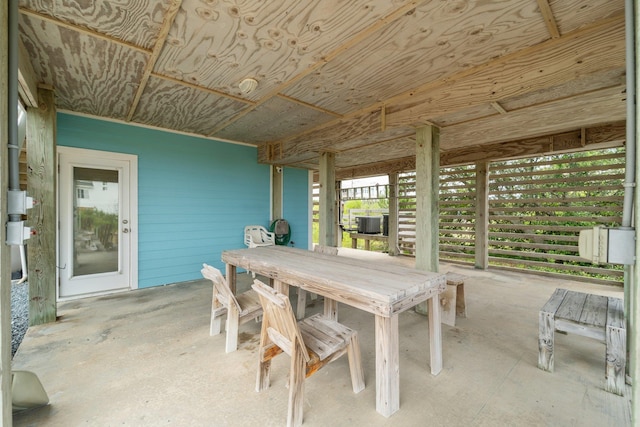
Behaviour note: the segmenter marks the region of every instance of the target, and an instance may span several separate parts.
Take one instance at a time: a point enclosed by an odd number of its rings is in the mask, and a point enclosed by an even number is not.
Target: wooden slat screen
[[[596,266],[579,258],[577,245],[579,231],[596,225],[619,226],[621,219],[625,160],[623,148],[554,155],[490,163],[489,169],[489,265],[523,270],[556,276],[576,275],[592,282],[618,284],[622,281],[622,267],[613,265]],[[440,259],[473,264],[475,257],[475,166],[441,167],[440,186]],[[415,172],[400,174],[400,217],[399,247],[404,254],[415,256]]]

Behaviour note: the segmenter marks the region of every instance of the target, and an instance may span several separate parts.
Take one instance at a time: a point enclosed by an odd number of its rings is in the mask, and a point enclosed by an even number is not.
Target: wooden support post
[[[284,171],[282,167],[278,166],[271,166],[271,219],[273,220],[283,218],[283,181]]]
[[[8,6],[9,2],[2,2],[0,9],[0,77],[0,119],[3,123],[0,127],[0,210],[3,214],[0,230],[0,376],[0,395],[2,400],[1,405],[1,426],[12,426],[11,363],[11,278],[10,267],[11,247],[6,245],[7,198],[8,184],[8,130],[6,125],[8,121]]]
[[[388,229],[388,252],[390,256],[395,256],[401,254],[398,245],[399,219],[399,201],[398,197],[399,173],[393,173],[389,175],[389,206]]]
[[[440,159],[439,148],[439,130],[434,126],[425,126],[416,130],[416,249],[415,253],[416,263],[416,269],[438,272],[439,266],[439,256],[438,252],[439,242],[439,163]],[[426,303],[422,303],[416,306],[416,311],[424,314],[427,310]]]
[[[320,190],[319,199],[319,244],[327,246],[337,246],[336,237],[336,231],[337,227],[336,218],[335,165],[335,154],[326,152],[321,154],[320,158],[319,173]]]
[[[476,202],[475,225],[476,232],[475,237],[475,268],[484,270],[488,269],[488,217],[489,213],[488,204],[488,176],[488,167],[489,163],[486,161],[476,163]]]
[[[28,214],[28,225],[36,232],[29,240],[27,247],[28,253],[29,303],[29,322],[30,326],[56,321],[56,247],[57,237],[56,214],[57,210],[56,195],[57,166],[56,151],[56,115],[53,90],[38,89],[39,108],[28,108],[27,133],[28,146],[27,157],[28,174],[27,179],[27,193],[38,202]]]

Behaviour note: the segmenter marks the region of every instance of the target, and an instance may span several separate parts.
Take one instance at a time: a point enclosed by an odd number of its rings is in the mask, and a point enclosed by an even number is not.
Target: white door
[[[59,298],[72,298],[137,288],[137,156],[65,147],[58,147],[59,159],[59,224],[60,228],[59,251]]]

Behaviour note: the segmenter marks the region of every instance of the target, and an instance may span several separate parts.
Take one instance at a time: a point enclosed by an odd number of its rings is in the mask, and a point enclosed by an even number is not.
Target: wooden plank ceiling
[[[71,2],[59,0],[20,0],[20,37],[40,82],[55,88],[58,109],[257,145],[259,162],[316,169],[321,151],[336,152],[336,165],[343,174],[366,175],[409,166],[415,154],[415,127],[431,123],[441,128],[441,150],[451,158],[464,151],[476,159],[486,146],[499,153],[499,144],[591,130],[596,135],[614,125],[616,138],[625,119],[624,0],[433,0],[429,1],[375,0],[155,0]],[[258,81],[257,89],[247,95],[240,92],[239,83],[247,77]]]

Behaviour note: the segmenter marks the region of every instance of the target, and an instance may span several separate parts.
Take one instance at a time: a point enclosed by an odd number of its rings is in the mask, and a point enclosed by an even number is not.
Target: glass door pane
[[[120,194],[119,174],[117,170],[98,169],[81,167],[73,167],[73,236],[74,240],[73,251],[73,276],[80,276],[119,271],[119,252],[118,231],[120,206],[119,202]]]

